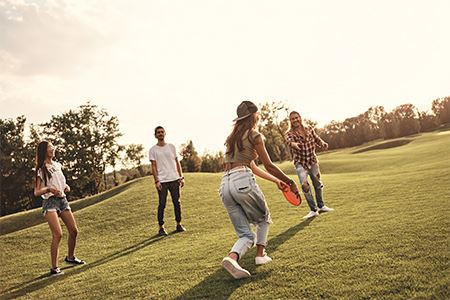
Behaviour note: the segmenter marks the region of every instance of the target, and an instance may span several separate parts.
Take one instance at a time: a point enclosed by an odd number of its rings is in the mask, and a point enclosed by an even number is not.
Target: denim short
[[[58,214],[66,210],[71,210],[71,209],[68,202],[66,197],[60,198],[58,198],[53,196],[47,199],[43,199],[42,206],[42,212],[44,216],[48,212],[56,211]]]

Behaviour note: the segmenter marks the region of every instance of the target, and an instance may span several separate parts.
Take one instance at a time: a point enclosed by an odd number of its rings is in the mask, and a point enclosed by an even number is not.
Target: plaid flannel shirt
[[[288,131],[285,137],[286,142],[290,149],[295,165],[300,164],[306,169],[309,170],[313,164],[318,163],[318,160],[315,151],[316,145],[323,148],[326,143],[317,135],[312,127],[306,125],[305,129],[306,133],[305,137],[303,137],[297,132],[292,129]],[[300,150],[298,150],[292,147],[292,143],[298,143]]]

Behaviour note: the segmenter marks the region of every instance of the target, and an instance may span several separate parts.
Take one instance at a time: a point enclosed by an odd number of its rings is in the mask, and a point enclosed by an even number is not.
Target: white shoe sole
[[[238,269],[230,260],[232,259],[225,259],[223,260],[222,261],[222,266],[236,279],[246,278],[251,276],[251,275],[247,270],[240,268],[242,269]]]
[[[309,219],[317,217],[319,215],[315,215],[311,216],[305,216],[301,219]]]
[[[266,264],[271,262],[272,260],[271,258],[263,260],[257,260],[255,257],[255,264],[257,265],[261,265]]]

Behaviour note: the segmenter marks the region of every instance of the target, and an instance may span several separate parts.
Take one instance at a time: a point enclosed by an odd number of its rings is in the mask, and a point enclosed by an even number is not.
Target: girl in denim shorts
[[[43,141],[38,144],[36,155],[36,167],[34,193],[36,197],[40,196],[43,199],[42,210],[44,217],[48,223],[52,233],[51,252],[51,261],[52,267],[50,270],[50,275],[60,275],[64,273],[58,267],[59,244],[62,236],[62,230],[59,221],[60,216],[67,228],[69,234],[68,243],[68,254],[65,258],[65,262],[78,265],[86,263],[74,256],[74,252],[78,230],[75,219],[68,202],[65,193],[70,192],[70,187],[66,184],[66,180],[62,172],[60,163],[53,161],[55,153],[55,147],[49,141]]]
[[[222,266],[236,279],[243,278],[251,276],[250,272],[239,265],[238,260],[252,247],[256,244],[256,251],[255,264],[260,265],[268,263],[273,260],[265,252],[267,242],[268,230],[271,219],[269,210],[264,196],[256,182],[255,175],[273,182],[282,190],[289,187],[293,192],[298,193],[297,185],[271,161],[265,147],[263,136],[256,130],[259,119],[258,109],[251,101],[243,101],[238,107],[234,127],[225,144],[226,150],[224,167],[225,171],[219,191],[220,197],[233,225],[238,238],[228,255],[222,261]],[[258,167],[254,161],[259,157],[267,172]],[[250,229],[250,223],[256,226],[256,234]]]

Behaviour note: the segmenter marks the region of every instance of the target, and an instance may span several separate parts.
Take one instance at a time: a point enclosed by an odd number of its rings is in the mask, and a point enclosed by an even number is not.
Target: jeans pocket
[[[248,193],[252,190],[251,185],[251,183],[248,177],[244,177],[246,178],[235,179],[237,180],[233,181],[233,184],[237,191],[241,193]]]

